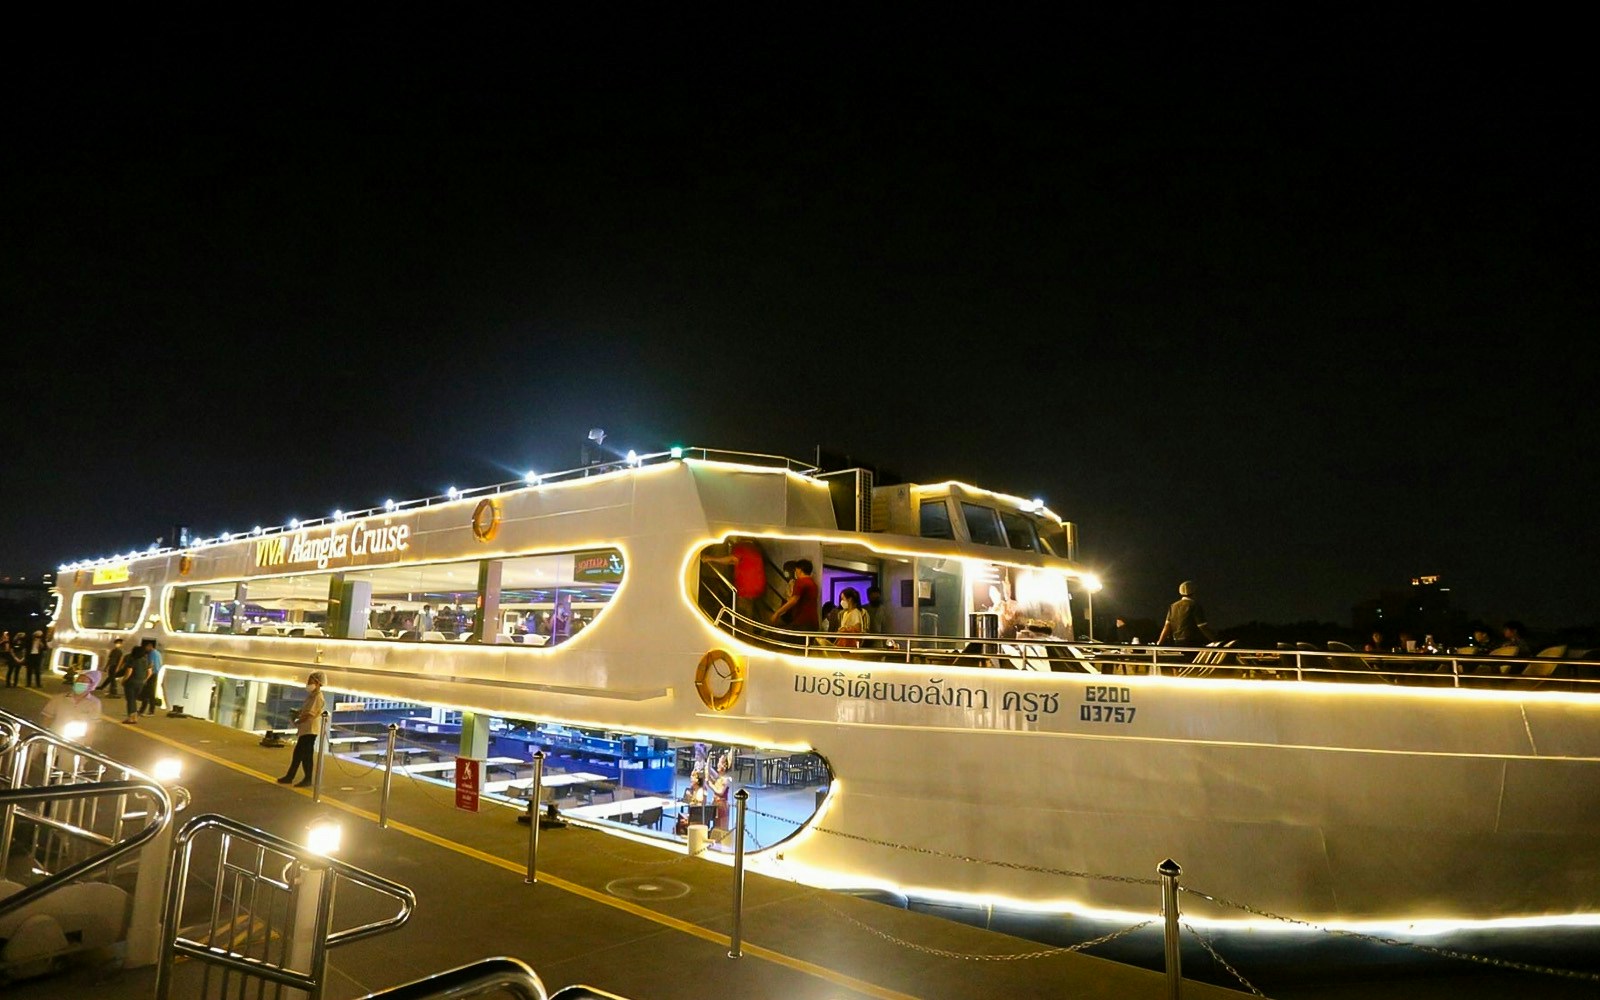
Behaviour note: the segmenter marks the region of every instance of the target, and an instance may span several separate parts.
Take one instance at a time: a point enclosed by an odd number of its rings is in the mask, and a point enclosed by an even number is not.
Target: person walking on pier
[[[82,744],[88,744],[93,725],[102,719],[102,706],[100,700],[92,693],[100,679],[96,671],[90,670],[78,675],[73,682],[71,692],[56,695],[46,703],[41,712],[42,719],[48,729],[57,735],[73,739]],[[85,730],[77,736],[69,736],[69,729],[77,722],[85,723]]]
[[[297,772],[303,767],[303,777],[295,787],[309,787],[313,784],[316,746],[318,740],[320,721],[325,702],[321,690],[325,679],[322,672],[316,671],[309,674],[306,681],[307,698],[295,716],[297,738],[288,772],[276,782],[282,784],[292,783]]]
[[[147,650],[148,675],[139,693],[138,706],[141,714],[154,716],[159,699],[159,686],[162,674],[163,661],[155,639],[146,639],[143,644]]]
[[[120,677],[122,683],[127,712],[123,722],[131,725],[136,724],[139,711],[139,699],[149,674],[149,647],[142,643],[131,651],[123,661]]]
[[[102,691],[106,692],[109,697],[114,698],[118,696],[117,683],[126,655],[122,645],[123,641],[120,637],[113,640],[112,648],[108,654],[105,665],[104,678],[96,690],[97,694]]]
[[[3,660],[6,671],[6,687],[16,687],[20,678],[23,664],[20,648],[26,635],[20,631],[14,637],[8,632],[0,636],[0,660]]]
[[[49,657],[50,643],[43,630],[35,630],[28,641],[24,658],[28,686],[43,688],[42,675],[44,665]]]

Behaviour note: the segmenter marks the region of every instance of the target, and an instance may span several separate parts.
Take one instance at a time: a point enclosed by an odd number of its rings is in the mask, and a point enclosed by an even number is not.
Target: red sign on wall
[[[479,798],[481,787],[482,759],[458,757],[455,760],[455,804],[458,809],[474,812],[479,811]]]

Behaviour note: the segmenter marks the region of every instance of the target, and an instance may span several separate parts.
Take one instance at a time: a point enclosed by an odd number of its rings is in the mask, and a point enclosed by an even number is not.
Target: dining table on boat
[[[591,819],[604,819],[621,821],[623,817],[632,816],[636,818],[652,809],[661,809],[664,817],[669,810],[675,810],[681,803],[676,799],[654,796],[643,796],[562,809],[562,815],[569,817]]]

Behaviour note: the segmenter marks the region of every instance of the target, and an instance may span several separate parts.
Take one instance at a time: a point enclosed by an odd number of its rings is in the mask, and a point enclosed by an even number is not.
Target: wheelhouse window
[[[963,501],[961,507],[969,538],[973,543],[985,545],[1002,546],[1006,545],[997,512],[991,508]]]
[[[1000,510],[999,515],[1005,530],[1007,544],[1013,549],[1031,551],[1039,551],[1038,539],[1031,520],[1020,512],[1005,510]]]
[[[78,628],[129,631],[137,628],[142,620],[147,602],[147,591],[142,588],[125,590],[82,594],[76,605],[75,623]]]
[[[919,505],[920,527],[920,536],[926,538],[954,539],[954,534],[946,498],[924,498]]]

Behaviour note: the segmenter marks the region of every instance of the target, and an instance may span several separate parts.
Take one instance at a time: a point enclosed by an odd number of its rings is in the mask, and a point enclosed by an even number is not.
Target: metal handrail
[[[175,956],[182,954],[231,970],[300,989],[318,997],[321,988],[315,974],[298,973],[236,952],[179,937],[179,928],[194,839],[201,833],[214,828],[254,846],[271,850],[302,866],[321,869],[331,879],[340,877],[398,901],[400,907],[393,916],[324,935],[317,942],[318,954],[324,954],[329,948],[367,938],[399,927],[409,919],[416,905],[415,895],[408,887],[288,840],[218,814],[207,814],[191,818],[174,837],[174,862],[168,874],[164,920],[169,944],[161,949],[156,980],[156,997],[168,996]],[[325,899],[331,905],[331,883]],[[313,970],[322,968],[320,961],[313,961]]]
[[[156,804],[145,827],[133,836],[16,893],[0,901],[0,917],[94,870],[105,866],[139,849],[158,835],[170,820],[173,810],[170,796],[162,785],[152,779],[0,789],[0,805],[12,805],[40,801],[57,801],[133,792],[147,792]],[[30,817],[56,828],[94,842],[105,842],[105,837],[72,825],[51,821],[41,817]]]
[[[548,1000],[548,995],[542,982],[532,968],[517,959],[508,957],[493,957],[445,971],[405,984],[369,994],[362,1000],[461,1000],[493,991],[505,991],[520,1000]]]
[[[1402,686],[1448,686],[1458,688],[1528,690],[1546,684],[1569,685],[1571,689],[1600,694],[1600,661],[1455,653],[1377,654],[1315,649],[1259,649],[1214,645],[1199,648],[1079,642],[1054,638],[1002,638],[871,633],[850,634],[863,643],[860,647],[835,646],[836,633],[802,632],[758,621],[723,603],[711,617],[714,626],[758,646],[782,653],[851,661],[914,664],[937,658],[934,665],[992,668],[1000,661],[1017,661],[1025,671],[1032,664],[1066,664],[1071,672],[1107,673],[1108,668],[1127,668],[1137,673],[1181,677],[1211,676],[1280,682],[1289,673],[1295,681],[1383,680]],[[1570,668],[1587,668],[1592,676],[1575,675]],[[1478,673],[1480,667],[1494,667],[1494,672]],[[976,644],[976,652],[961,648]]]
[[[638,455],[631,462],[624,458],[535,476],[532,482],[526,478],[383,505],[280,525],[195,540],[186,546],[154,546],[116,556],[77,560],[60,566],[62,572],[121,562],[190,552],[217,545],[288,533],[375,516],[388,515],[438,504],[498,495],[502,493],[664,462],[677,461],[694,456],[703,461],[737,461],[749,464],[765,464],[806,475],[819,472],[818,466],[783,456],[697,447],[686,447]]]

